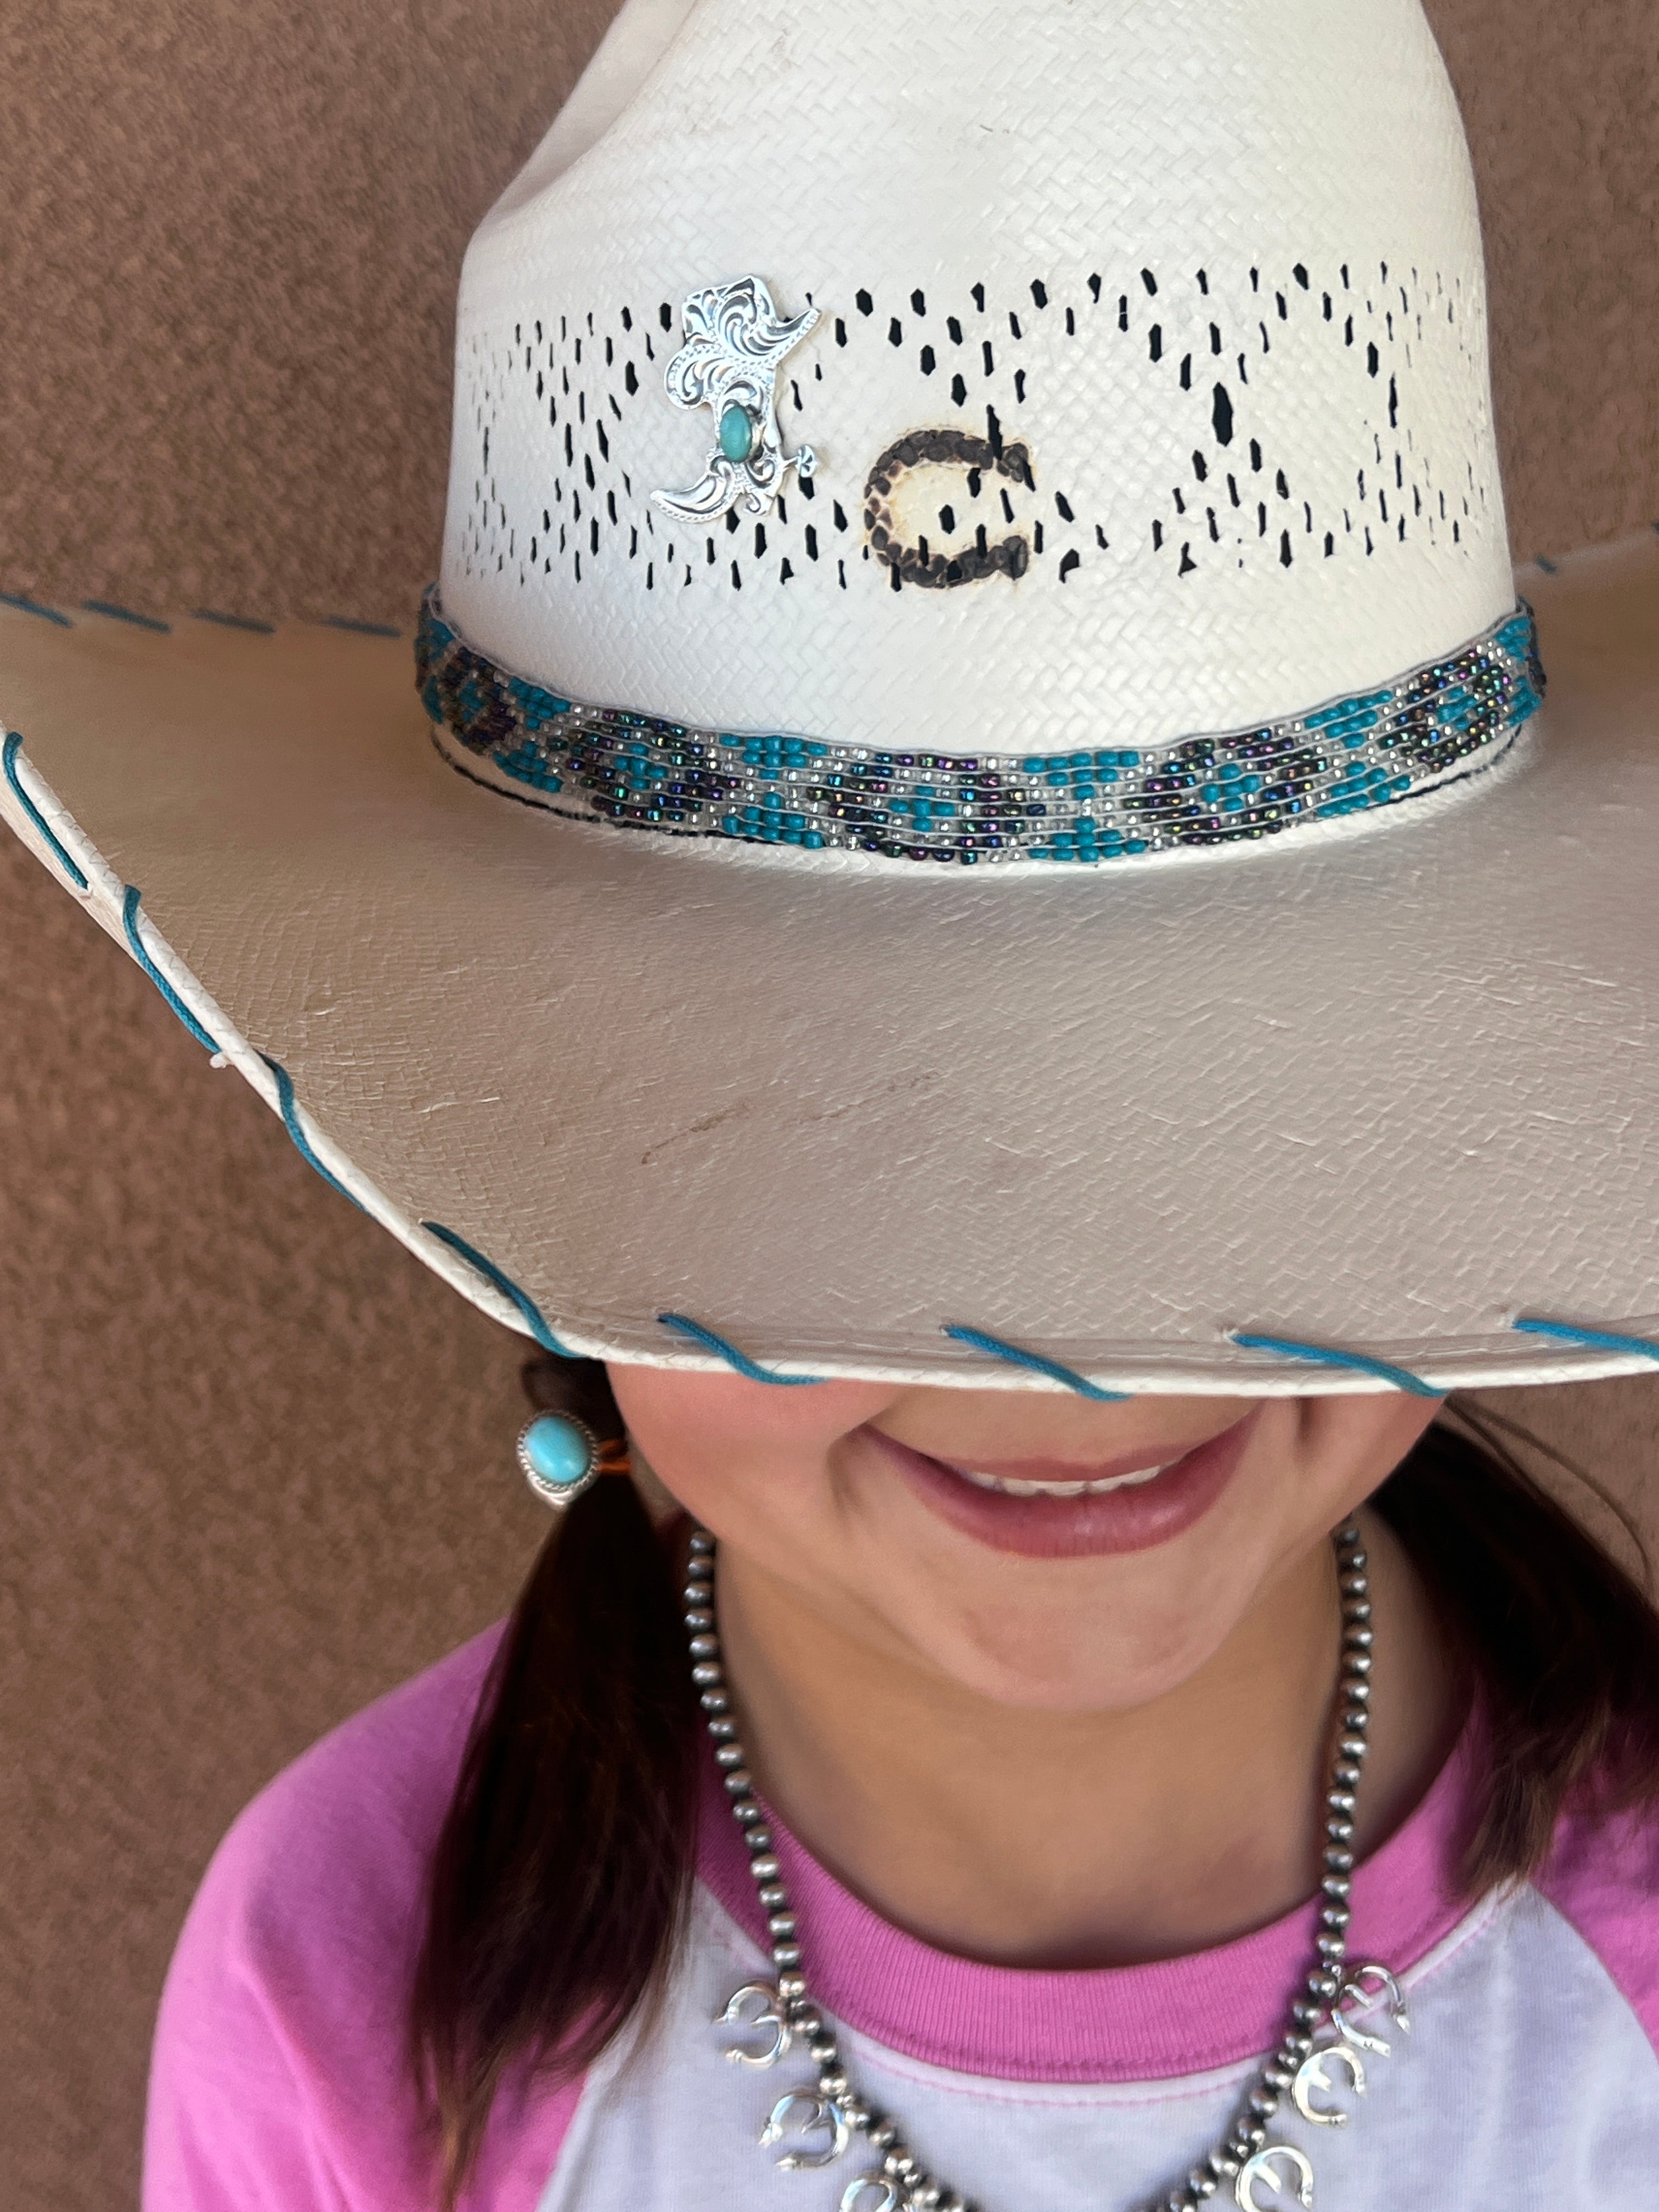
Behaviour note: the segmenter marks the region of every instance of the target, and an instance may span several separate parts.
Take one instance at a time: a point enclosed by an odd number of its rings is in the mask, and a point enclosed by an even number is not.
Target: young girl
[[[1659,1024],[1650,818],[1656,545],[1538,580],[1556,702],[1510,562],[1492,433],[1474,195],[1454,102],[1417,0],[629,0],[569,107],[476,237],[462,280],[449,520],[416,646],[422,722],[396,650],[337,632],[105,634],[55,617],[7,647],[31,731],[7,738],[0,809],[152,975],[204,1044],[261,1089],[313,1164],[458,1286],[541,1344],[524,1468],[564,1516],[512,1620],[351,1723],[272,1785],[222,1846],[182,1936],[158,2031],[147,2160],[149,2212],[951,2212],[1048,2207],[1560,2208],[1646,2202],[1659,2161],[1659,1631],[1643,1593],[1509,1462],[1449,1391],[1637,1370],[1659,1359],[1659,1145],[1642,1041]]]
[[[194,1909],[167,1987],[152,2084],[148,2203],[179,2212],[386,2207],[843,2206],[1237,2203],[1379,2207],[1639,2203],[1659,2143],[1659,1624],[1627,1577],[1476,1428],[1399,1394],[1277,1399],[1155,1398],[1110,1407],[1019,1394],[829,1383],[795,1392],[738,1379],[544,1363],[534,1394],[573,1411],[604,1444],[511,1621],[346,1725],[275,1784],[232,1832]],[[545,1414],[528,1431],[544,1459],[578,1432]]]

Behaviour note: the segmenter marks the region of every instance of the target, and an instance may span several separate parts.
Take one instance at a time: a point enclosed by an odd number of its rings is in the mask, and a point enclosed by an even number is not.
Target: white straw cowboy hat
[[[549,137],[477,234],[461,279],[449,520],[412,667],[407,638],[33,607],[0,610],[6,818],[284,1118],[312,1162],[470,1297],[560,1350],[755,1373],[1239,1392],[1510,1383],[1636,1370],[1659,1339],[1659,1134],[1648,1047],[1659,1012],[1659,539],[1529,573],[1549,694],[1510,562],[1490,415],[1480,244],[1461,125],[1418,0],[1030,0],[630,1]]]

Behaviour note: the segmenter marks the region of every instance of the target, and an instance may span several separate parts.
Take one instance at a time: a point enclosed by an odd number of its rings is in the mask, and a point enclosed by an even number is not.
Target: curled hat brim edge
[[[1659,1024],[1659,536],[1647,534],[1526,575],[1553,688],[1527,764],[1420,819],[1316,848],[1281,848],[1140,877],[1082,868],[1062,882],[919,881],[558,820],[456,776],[429,744],[406,641],[302,623],[262,630],[0,609],[0,716],[9,733],[0,812],[161,988],[178,1014],[278,1110],[310,1163],[478,1306],[559,1351],[759,1376],[1233,1394],[1511,1385],[1643,1371],[1659,1341],[1659,1135],[1649,1042]]]

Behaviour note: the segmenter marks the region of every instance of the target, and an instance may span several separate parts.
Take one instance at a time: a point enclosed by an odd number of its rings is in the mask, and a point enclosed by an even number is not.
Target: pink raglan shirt
[[[428,1861],[499,1631],[489,1632],[346,1723],[287,1771],[240,1817],[212,1863],[179,1942],[158,2023],[146,2142],[144,2212],[411,2212],[434,2203],[434,2171],[409,2086],[404,2021]],[[1426,2206],[1437,2212],[1555,2212],[1659,2199],[1659,1823],[1565,1824],[1540,1882],[1468,1907],[1451,1880],[1476,1754],[1466,1742],[1403,1828],[1356,1874],[1351,1957],[1388,1964],[1407,1988],[1411,2033],[1389,2028],[1347,2126],[1313,2129],[1291,2112],[1275,2130],[1315,2159],[1320,2212]],[[784,1832],[778,1836],[814,1982],[866,2094],[894,2113],[926,2162],[992,2212],[1035,2212],[1071,2200],[1115,2212],[1168,2189],[1224,2130],[1241,2087],[1273,2039],[1311,1949],[1311,1909],[1196,1957],[1122,1970],[1051,1973],[983,1966],[933,1950],[878,1919]],[[710,2025],[743,1982],[767,1978],[761,1922],[742,1850],[710,1769],[690,1942],[664,2019],[644,2048],[609,2051],[586,2079],[560,2088],[520,2080],[499,2100],[464,2212],[836,2212],[848,2182],[874,2161],[859,2140],[828,2170],[781,2172],[756,2138],[775,2098],[808,2076],[809,2062],[787,2057],[770,2072],[729,2062],[732,2031]]]

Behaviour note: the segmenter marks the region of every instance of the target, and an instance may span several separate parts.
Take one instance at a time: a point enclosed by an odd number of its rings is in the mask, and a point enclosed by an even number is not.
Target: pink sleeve
[[[434,2164],[406,2065],[404,2019],[420,1927],[425,1871],[495,1638],[493,1632],[346,1724],[282,1775],[238,1820],[216,1856],[185,1923],[164,1990],[153,2059],[145,2142],[143,2212],[404,2212],[435,2202]],[[478,2169],[461,2203],[466,2212],[534,2212],[580,2097],[580,2082],[554,2091],[520,2082],[498,2098]]]
[[[1550,1859],[1536,1886],[1595,1953],[1659,2052],[1659,1814],[1652,1808],[1601,1822],[1576,1818],[1563,1821]]]

